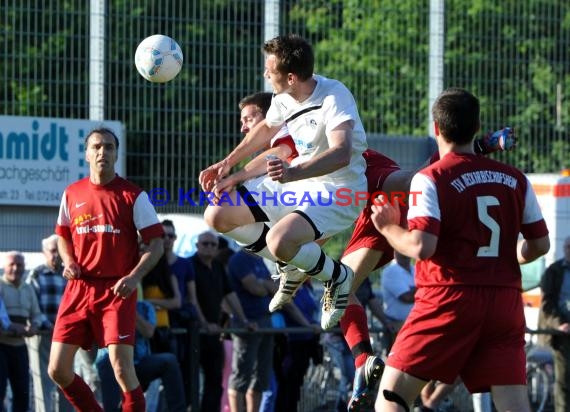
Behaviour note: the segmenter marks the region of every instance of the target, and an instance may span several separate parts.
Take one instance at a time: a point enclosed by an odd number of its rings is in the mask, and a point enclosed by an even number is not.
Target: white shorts
[[[248,202],[257,221],[263,220],[255,210],[257,207],[253,203],[257,205],[265,215],[271,226],[285,216],[295,211],[300,212],[305,215],[314,226],[317,238],[327,238],[346,229],[352,225],[367,202],[348,201],[346,197],[338,197],[340,186],[329,182],[318,181],[309,179],[282,184],[265,176],[244,182],[243,186],[247,189],[251,198]],[[366,178],[363,174],[361,181],[351,184],[351,191],[367,191],[367,185]]]

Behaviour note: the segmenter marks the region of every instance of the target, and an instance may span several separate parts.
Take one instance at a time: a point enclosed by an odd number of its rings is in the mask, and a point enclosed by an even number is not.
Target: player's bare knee
[[[66,370],[60,367],[54,366],[49,363],[47,373],[51,380],[61,387],[64,388],[70,384],[71,384],[74,378],[75,374],[72,369]]]
[[[277,258],[282,261],[286,262],[292,259],[295,255],[298,248],[294,246],[294,245],[287,236],[287,233],[279,230],[275,230],[272,228],[267,234],[266,239],[267,247],[270,253]]]
[[[383,395],[385,400],[391,402],[395,403],[402,407],[403,408],[405,412],[410,412],[409,406],[408,406],[406,402],[400,395],[395,392],[386,389],[382,391],[382,395]]]
[[[224,208],[219,206],[208,206],[204,213],[204,220],[206,224],[215,230],[220,233],[225,233],[235,228],[235,226],[230,224],[227,220],[228,213],[223,213]]]

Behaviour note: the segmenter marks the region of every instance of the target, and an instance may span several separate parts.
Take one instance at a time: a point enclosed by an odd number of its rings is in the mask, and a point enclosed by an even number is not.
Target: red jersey
[[[55,232],[73,244],[74,257],[81,269],[82,277],[117,278],[128,275],[139,261],[139,254],[137,238],[138,230],[146,244],[150,239],[163,236],[163,229],[153,207],[144,191],[129,181],[117,176],[107,185],[94,185],[87,177],[68,186],[63,194]]]
[[[294,142],[292,137],[289,133],[287,126],[284,124],[276,135],[271,139],[270,146],[271,148],[276,147],[282,144],[287,145],[291,149],[291,153],[287,159],[287,162],[290,163],[297,157],[298,157],[298,153]]]
[[[522,172],[513,167],[479,155],[454,153],[449,153],[442,159],[427,167],[413,177],[410,193],[416,192],[415,200],[410,196],[408,219],[409,230],[421,230],[438,236],[438,243],[434,255],[428,259],[416,262],[416,286],[437,286],[457,284],[501,286],[521,288],[521,273],[517,258],[517,242],[520,232],[526,240],[547,236],[548,231],[531,184]]]

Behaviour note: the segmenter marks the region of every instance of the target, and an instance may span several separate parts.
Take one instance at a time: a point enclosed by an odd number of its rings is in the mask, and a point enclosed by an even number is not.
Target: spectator
[[[30,370],[32,374],[34,395],[35,412],[64,412],[73,410],[71,405],[47,374],[53,327],[57,315],[57,311],[67,282],[63,275],[63,266],[57,247],[58,236],[54,234],[42,240],[42,249],[45,259],[45,263],[31,270],[25,282],[32,286],[36,293],[40,309],[43,315],[43,319],[41,327],[43,333],[27,338],[26,340],[30,362]]]
[[[541,339],[544,343],[552,348],[554,356],[555,378],[555,412],[570,411],[570,235],[563,242],[563,257],[552,264],[547,268],[541,279],[542,300],[539,315],[539,329],[554,329],[559,333],[551,335],[546,335]]]
[[[154,379],[161,379],[166,407],[169,412],[186,412],[186,407],[183,392],[181,371],[176,356],[172,353],[151,353],[150,339],[155,331],[156,313],[153,305],[145,300],[137,302],[136,337],[134,351],[134,357],[135,371],[145,392]],[[113,370],[109,358],[108,350],[104,349],[98,354],[96,365],[101,380],[103,404],[105,412],[117,412],[121,410],[119,406],[121,398],[121,391],[113,376]]]
[[[228,389],[231,412],[258,411],[260,406],[262,392],[269,388],[272,368],[273,351],[267,348],[273,348],[274,343],[272,334],[232,334],[233,345],[232,366]],[[260,328],[271,328],[271,318],[268,307],[271,296],[277,289],[276,285],[271,279],[270,274],[261,257],[247,252],[242,249],[229,258],[228,269],[229,275],[246,317]],[[231,326],[243,326],[239,323]]]
[[[181,306],[181,300],[177,277],[171,270],[165,255],[162,255],[156,265],[142,280],[143,297],[146,301],[154,306],[156,313],[156,323],[154,332],[152,338],[150,339],[152,351],[156,353],[167,352],[177,354],[177,345],[176,336],[172,334],[169,313],[170,310],[178,310]]]
[[[196,278],[195,283],[196,296],[190,296],[196,308],[199,321],[206,334],[200,334],[200,363],[203,373],[203,393],[200,411],[219,412],[222,392],[222,378],[224,362],[224,349],[219,335],[221,331],[220,325],[222,301],[226,299],[231,311],[243,325],[249,325],[239,301],[230,284],[222,263],[216,260],[218,245],[218,236],[209,231],[199,234],[197,245],[197,252],[190,258]]]
[[[223,391],[221,401],[221,411],[224,412],[230,411],[230,407],[228,395],[229,381],[232,369],[232,361],[233,345],[231,335],[223,333],[222,338],[223,336],[224,356],[224,366],[222,382]],[[218,236],[218,252],[216,259],[224,265],[226,272],[228,272],[228,262],[231,256],[235,253],[229,246],[227,239],[222,236]],[[228,306],[225,300],[222,303],[222,319],[221,323],[223,327],[230,327],[230,315],[231,311]]]
[[[322,361],[322,348],[319,342],[318,334],[322,331],[317,319],[318,309],[310,279],[306,279],[298,290],[293,299],[294,305],[285,305],[283,312],[286,327],[310,327],[313,332],[299,333],[289,333],[287,337],[287,349],[282,361],[280,379],[278,383],[277,396],[275,407],[277,412],[293,412],[298,410],[297,408],[305,375],[312,359],[316,365]]]
[[[395,260],[382,270],[381,283],[384,307],[384,312],[390,323],[393,332],[387,350],[389,352],[396,333],[400,330],[414,304],[414,298],[416,290],[414,279],[414,269],[410,258],[395,251],[394,256]]]
[[[34,289],[23,281],[25,266],[24,256],[20,252],[12,251],[6,253],[4,257],[4,273],[0,281],[2,299],[5,304],[7,313],[10,318],[10,335],[0,334],[0,402],[5,400],[8,379],[13,393],[12,412],[28,412],[30,395],[29,390],[30,385],[29,364],[29,359],[24,337],[34,336],[39,330],[43,318]]]
[[[179,256],[174,253],[174,244],[177,238],[175,227],[173,221],[166,219],[162,221],[164,233],[164,253],[171,272],[176,276],[179,291],[181,306],[179,309],[174,309],[169,311],[169,315],[171,327],[185,329],[186,333],[176,335],[177,349],[177,355],[183,375],[186,405],[189,406],[191,401],[191,344],[190,340],[191,332],[191,328],[197,327],[197,316],[195,308],[191,301],[190,295],[194,296],[193,300],[195,301],[195,277],[192,265],[188,259]]]

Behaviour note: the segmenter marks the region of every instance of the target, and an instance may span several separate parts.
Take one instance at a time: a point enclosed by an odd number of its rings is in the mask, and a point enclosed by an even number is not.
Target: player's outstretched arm
[[[268,147],[272,137],[280,130],[281,126],[271,127],[263,120],[252,129],[242,140],[222,161],[210,166],[202,171],[199,176],[199,183],[204,191],[211,191],[215,184],[228,174],[231,168],[243,160],[266,147]]]
[[[267,156],[275,156],[284,161],[291,155],[291,147],[285,144],[281,144],[276,147],[268,149],[257,156],[249,162],[240,170],[222,179],[214,186],[213,191],[217,198],[219,198],[223,192],[228,192],[234,188],[237,185],[247,180],[266,174],[267,170]]]

